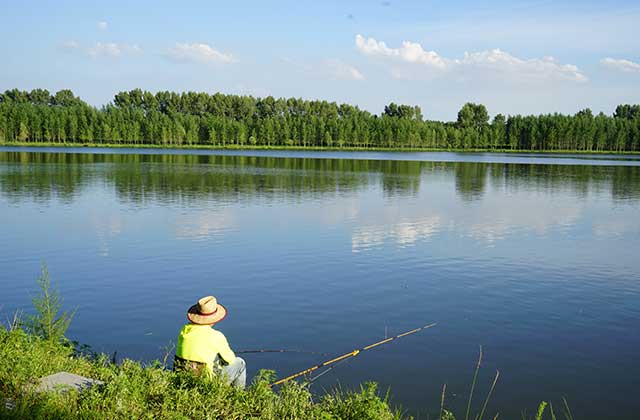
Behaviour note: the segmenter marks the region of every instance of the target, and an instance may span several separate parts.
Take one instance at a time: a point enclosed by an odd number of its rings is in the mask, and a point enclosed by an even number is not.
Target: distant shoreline
[[[152,143],[62,143],[44,142],[40,143],[30,142],[0,142],[0,147],[17,147],[40,148],[51,147],[63,149],[68,148],[88,148],[123,149],[127,148],[136,149],[183,150],[257,150],[261,151],[270,150],[295,151],[331,151],[354,152],[405,152],[409,153],[422,152],[445,152],[466,154],[483,153],[528,154],[554,154],[569,155],[573,154],[594,155],[640,155],[640,151],[582,150],[544,150],[500,149],[486,149],[482,148],[472,149],[420,148],[372,147],[338,147],[310,146],[306,147],[296,146],[275,145],[269,146],[261,145],[163,145]]]

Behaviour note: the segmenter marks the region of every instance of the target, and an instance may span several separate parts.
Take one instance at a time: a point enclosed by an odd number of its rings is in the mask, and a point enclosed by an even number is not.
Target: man
[[[227,309],[217,302],[216,298],[212,296],[207,296],[202,298],[194,305],[190,307],[187,313],[187,317],[190,323],[184,325],[179,334],[176,351],[174,366],[177,370],[184,369],[190,369],[200,372],[204,371],[210,374],[223,375],[227,382],[239,388],[244,388],[246,381],[246,365],[243,359],[236,356],[230,347],[224,334],[212,327],[227,316]]]

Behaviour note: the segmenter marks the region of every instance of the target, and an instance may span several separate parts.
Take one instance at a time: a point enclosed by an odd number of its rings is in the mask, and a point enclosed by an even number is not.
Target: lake
[[[433,321],[438,326],[364,353],[330,371],[311,386],[319,393],[336,385],[349,389],[367,380],[379,381],[382,391],[391,388],[392,402],[423,419],[439,411],[442,384],[447,384],[446,407],[463,414],[480,345],[484,356],[474,401],[477,413],[497,369],[501,375],[487,410],[504,418],[518,418],[524,408],[531,414],[541,400],[553,401],[557,413],[565,396],[576,419],[637,418],[640,359],[640,156],[258,151],[196,151],[0,148],[0,211],[2,215],[0,250],[0,317],[5,322],[19,307],[29,310],[41,264],[45,261],[69,308],[78,309],[67,335],[101,352],[148,361],[163,357],[165,347],[175,342],[187,308],[201,296],[214,293],[230,312],[219,326],[235,350],[294,348],[337,355]],[[282,377],[327,359],[319,354],[245,354],[251,376],[260,368],[275,369]]]

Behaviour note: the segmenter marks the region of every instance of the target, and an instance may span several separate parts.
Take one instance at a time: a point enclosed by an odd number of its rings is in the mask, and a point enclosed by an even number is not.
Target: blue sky
[[[47,2],[2,0],[0,89],[44,87],[52,91],[68,87],[96,107],[110,101],[115,92],[139,87],[148,90],[198,91],[298,97],[352,103],[378,114],[388,101],[420,105],[427,119],[453,119],[463,102],[474,101],[486,104],[491,114],[574,112],[585,107],[610,114],[618,103],[640,103],[640,2],[627,0],[613,1],[400,1],[273,1],[105,2],[67,1]]]

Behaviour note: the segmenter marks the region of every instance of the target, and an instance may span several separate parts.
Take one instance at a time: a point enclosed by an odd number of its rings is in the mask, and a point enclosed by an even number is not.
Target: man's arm
[[[232,351],[226,338],[220,331],[214,331],[217,333],[215,338],[216,344],[216,348],[218,351],[219,356],[223,359],[226,364],[230,364],[235,361],[236,357],[233,351]]]

